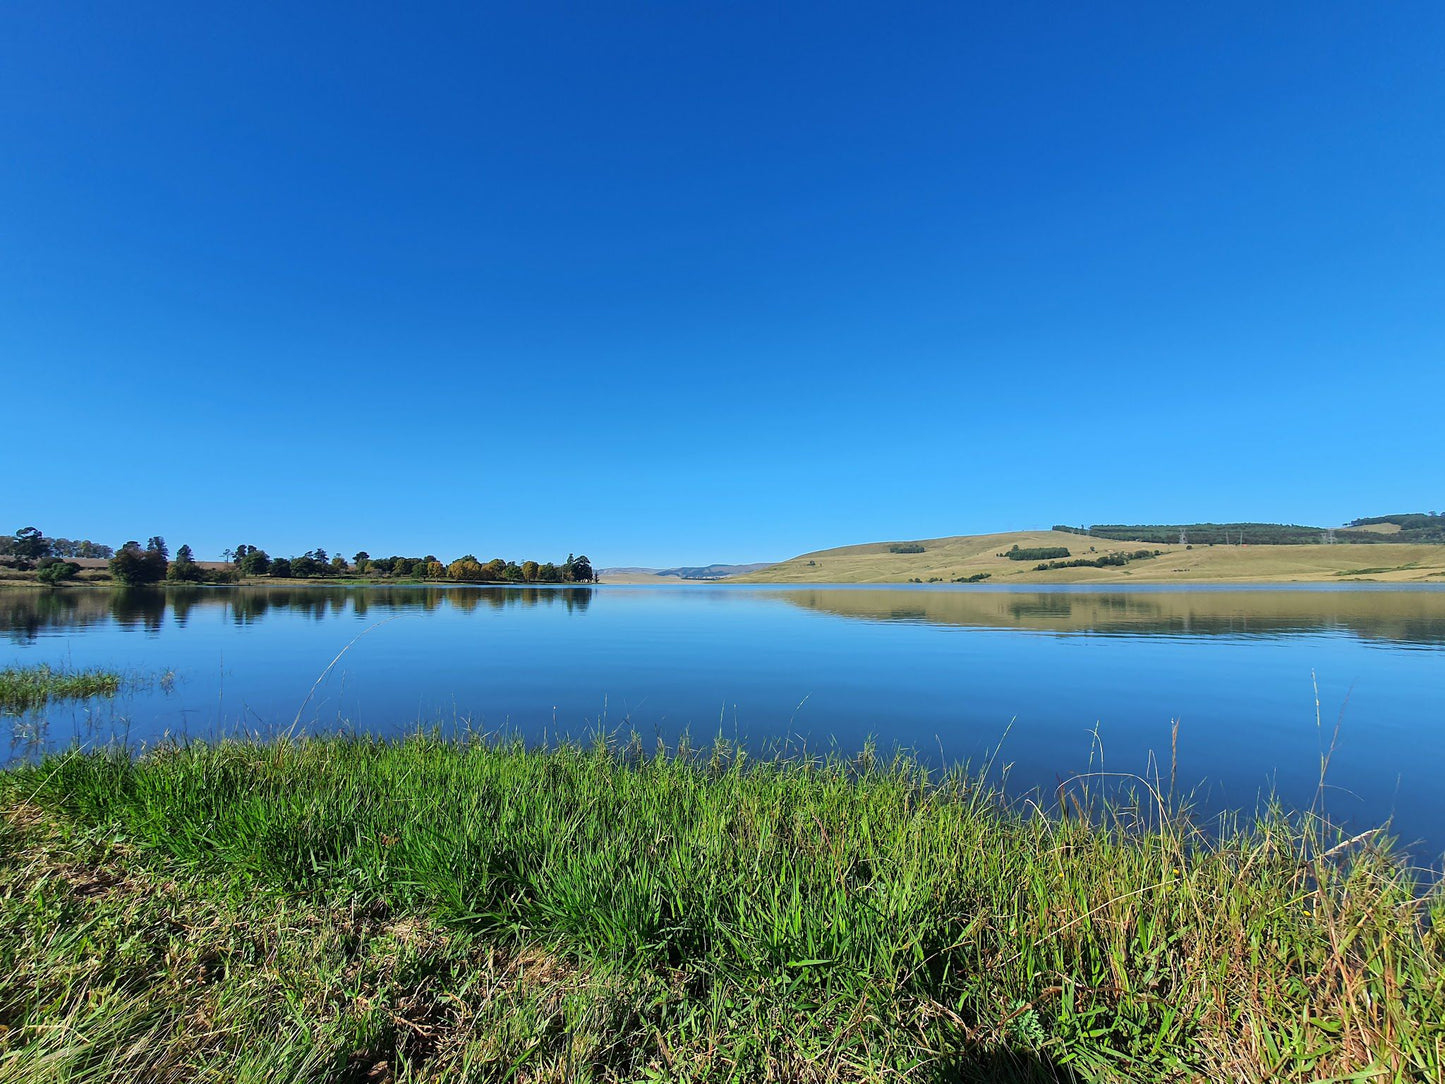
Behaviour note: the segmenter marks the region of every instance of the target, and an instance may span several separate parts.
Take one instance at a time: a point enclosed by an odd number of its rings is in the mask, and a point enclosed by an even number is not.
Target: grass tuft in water
[[[1421,885],[1376,834],[1344,840],[1317,820],[1268,809],[1253,821],[1196,825],[1143,788],[1107,803],[1079,787],[1055,817],[1015,804],[965,772],[931,773],[910,757],[755,760],[729,744],[679,751],[567,746],[552,749],[418,736],[400,742],[344,739],[160,747],[142,756],[71,752],[0,775],[0,1080],[560,1081],[565,1080],[1441,1080],[1445,1035],[1445,899]]]
[[[115,695],[124,683],[120,672],[100,669],[78,671],[52,668],[48,663],[0,669],[0,710],[29,711],[55,699],[80,699]]]

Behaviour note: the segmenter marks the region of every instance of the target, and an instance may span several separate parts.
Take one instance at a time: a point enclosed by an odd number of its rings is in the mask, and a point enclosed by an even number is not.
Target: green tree
[[[176,553],[175,558],[175,562],[184,564],[193,562],[193,551],[189,545],[183,544]]]
[[[292,567],[291,563],[288,559],[283,557],[270,562],[270,576],[280,578],[289,578],[292,574]]]
[[[358,574],[366,574],[370,565],[370,554],[366,551],[362,550],[357,552],[353,558],[353,562],[355,569]]]
[[[245,555],[238,560],[238,570],[242,576],[266,576],[269,570],[273,574],[277,574],[270,570],[272,563],[266,552],[256,547],[246,547],[247,551]]]
[[[523,562],[521,568],[523,581],[529,583],[537,581],[540,567],[536,561],[528,560]]]
[[[151,536],[148,540],[146,548],[148,552],[159,553],[162,559],[167,559],[169,556],[169,551],[165,539],[161,536]]]
[[[158,582],[165,577],[168,568],[165,556],[160,550],[142,550],[137,542],[128,543],[110,559],[109,568],[114,580],[126,585],[144,585]]]
[[[51,550],[50,543],[37,527],[27,526],[16,531],[10,549],[14,556],[27,560],[37,560],[50,554]]]

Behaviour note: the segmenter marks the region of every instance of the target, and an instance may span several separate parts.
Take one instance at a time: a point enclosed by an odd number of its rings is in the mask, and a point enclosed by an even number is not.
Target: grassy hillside
[[[902,583],[914,580],[947,582],[987,574],[986,584],[1040,583],[1267,582],[1340,582],[1350,580],[1445,583],[1445,544],[1383,544],[1196,546],[1092,538],[1065,532],[1047,530],[856,545],[807,553],[758,572],[735,578],[729,582],[776,583]],[[1015,546],[1025,549],[1068,549],[1071,560],[1160,551],[1159,555],[1104,568],[1076,567],[1036,571],[1039,560],[1014,561],[1000,555]],[[922,546],[922,552],[896,552]]]

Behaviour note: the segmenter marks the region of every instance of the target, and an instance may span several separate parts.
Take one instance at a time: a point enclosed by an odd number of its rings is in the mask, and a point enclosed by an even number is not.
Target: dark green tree
[[[137,542],[128,543],[110,559],[109,568],[115,580],[126,585],[140,585],[156,583],[164,578],[168,568],[165,556],[160,550],[142,550]]]
[[[26,560],[37,560],[50,554],[51,550],[50,541],[46,539],[38,528],[29,525],[16,531],[10,549],[13,555]]]
[[[265,576],[271,569],[271,560],[265,551],[255,547],[246,547],[247,551],[245,555],[238,560],[238,569],[242,576]]]

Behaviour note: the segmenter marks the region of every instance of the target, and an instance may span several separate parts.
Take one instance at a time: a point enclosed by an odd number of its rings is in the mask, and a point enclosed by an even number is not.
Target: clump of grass
[[[933,774],[909,757],[754,760],[733,745],[650,753],[640,746],[550,749],[418,736],[398,742],[349,739],[161,746],[143,756],[70,752],[0,775],[0,802],[10,809],[0,860],[0,1079],[26,1079],[24,1066],[48,1066],[46,1079],[529,1080],[1193,1080],[1441,1080],[1445,1043],[1445,899],[1423,887],[1375,834],[1340,840],[1319,821],[1266,810],[1254,821],[1197,826],[1144,791],[1106,804],[1080,787],[1053,817],[1022,809],[962,770]]]
[[[52,699],[81,699],[115,695],[122,687],[123,677],[119,672],[99,668],[79,671],[53,668],[45,663],[0,669],[0,710],[25,711],[40,707]]]

